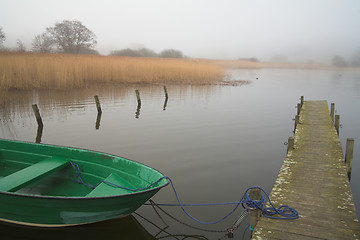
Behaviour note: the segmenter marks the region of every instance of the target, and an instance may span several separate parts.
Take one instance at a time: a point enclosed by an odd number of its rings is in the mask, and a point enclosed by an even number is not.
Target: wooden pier
[[[304,101],[295,131],[293,146],[289,149],[272,190],[270,197],[275,207],[286,205],[296,209],[299,213],[299,218],[294,220],[273,219],[261,217],[254,229],[252,239],[303,239],[307,240],[314,239],[360,239],[360,226],[357,218],[343,153],[338,134],[331,119],[327,101]]]

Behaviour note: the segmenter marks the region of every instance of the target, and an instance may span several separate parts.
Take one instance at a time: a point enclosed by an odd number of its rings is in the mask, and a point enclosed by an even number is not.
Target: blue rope
[[[243,232],[242,237],[241,239],[244,240],[245,235],[246,231],[246,230],[251,228],[249,223],[246,228],[245,228]]]
[[[241,203],[242,207],[248,211],[251,209],[256,208],[262,211],[263,216],[274,219],[296,219],[299,217],[298,213],[295,209],[285,205],[281,205],[279,208],[275,208],[271,201],[269,196],[263,188],[256,186],[248,188],[243,195],[239,202],[234,202],[217,203],[195,204],[182,204],[179,197],[174,185],[170,177],[166,176],[160,178],[153,183],[143,188],[133,189],[124,187],[104,180],[95,185],[86,184],[83,180],[80,173],[80,169],[78,165],[70,161],[70,162],[76,173],[72,176],[72,180],[79,183],[92,188],[93,189],[101,183],[105,183],[113,186],[119,188],[125,189],[133,192],[146,190],[150,188],[158,183],[162,180],[165,179],[169,181],[171,185],[178,203],[179,204],[156,204],[162,206],[180,206],[184,213],[189,217],[195,221],[199,223],[207,225],[210,224],[216,224],[224,220],[236,211]],[[215,221],[211,222],[204,222],[197,219],[188,213],[184,207],[187,206],[205,206],[226,205],[230,204],[236,204],[236,206],[227,214],[223,217]],[[265,194],[266,198],[269,202],[270,206],[264,209],[265,199],[261,193],[261,200],[254,200],[250,198],[250,190],[255,188],[259,189]],[[277,216],[280,215],[281,217]]]

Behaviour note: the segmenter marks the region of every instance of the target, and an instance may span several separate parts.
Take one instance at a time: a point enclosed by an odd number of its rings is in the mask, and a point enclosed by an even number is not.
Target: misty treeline
[[[44,32],[35,36],[31,44],[31,52],[48,53],[59,53],[82,54],[100,54],[93,48],[97,45],[96,35],[79,21],[75,21],[63,20],[63,21],[47,28]],[[145,57],[154,57],[177,58],[184,58],[183,54],[181,51],[173,49],[168,49],[164,50],[158,54],[151,50],[146,48],[136,50],[130,49],[115,50],[111,51],[110,55],[115,56]],[[21,40],[17,39],[16,44],[16,48],[11,50],[3,46],[4,41],[6,40],[6,36],[1,26],[0,28],[0,50],[7,51],[26,52],[27,50],[25,44]]]
[[[138,57],[152,57],[171,58],[182,58],[184,57],[182,52],[178,50],[172,49],[166,49],[162,51],[158,54],[152,50],[147,48],[141,48],[136,50],[128,48],[127,49],[115,50],[110,52],[111,57],[112,56],[119,56]]]

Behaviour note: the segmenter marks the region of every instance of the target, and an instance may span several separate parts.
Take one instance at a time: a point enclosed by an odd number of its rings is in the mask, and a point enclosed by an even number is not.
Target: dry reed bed
[[[17,89],[21,90],[38,89],[67,89],[83,87],[92,84],[115,83],[161,83],[212,84],[223,79],[225,73],[223,68],[203,60],[180,59],[144,58],[119,57],[82,55],[54,54],[15,53],[0,53],[0,90]]]

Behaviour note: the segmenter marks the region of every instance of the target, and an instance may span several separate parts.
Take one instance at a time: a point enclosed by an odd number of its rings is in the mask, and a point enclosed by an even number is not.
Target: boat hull
[[[0,175],[2,170],[4,175],[0,177],[0,198],[0,220],[26,225],[48,227],[57,227],[97,222],[122,217],[132,213],[158,192],[162,188],[168,184],[167,179],[162,179],[163,175],[157,171],[144,165],[118,156],[86,150],[49,145],[0,140]],[[60,157],[78,165],[81,172],[76,172],[70,163],[60,170],[30,184],[21,188],[10,188],[16,190],[2,191],[7,179],[15,179],[10,175],[25,173],[33,164],[38,164],[48,158],[51,154]],[[113,177],[114,173],[125,184],[131,184],[132,188],[141,190],[132,191],[116,188],[112,189],[108,186],[97,185],[109,175]],[[7,173],[11,167],[25,164],[22,159],[31,159],[32,163],[26,163],[29,167],[21,167],[18,173]],[[80,184],[73,179],[74,174],[80,174],[85,182],[94,185],[94,189],[84,184]],[[161,179],[161,180],[149,188],[141,189]],[[96,194],[91,194],[96,190]]]
[[[0,205],[3,206],[0,214],[3,220],[15,222],[21,224],[48,227],[59,227],[73,225],[92,223],[125,216],[135,211],[154,195],[157,193],[158,190],[138,194],[114,197],[96,198],[50,198],[34,196],[25,196],[0,193]]]

